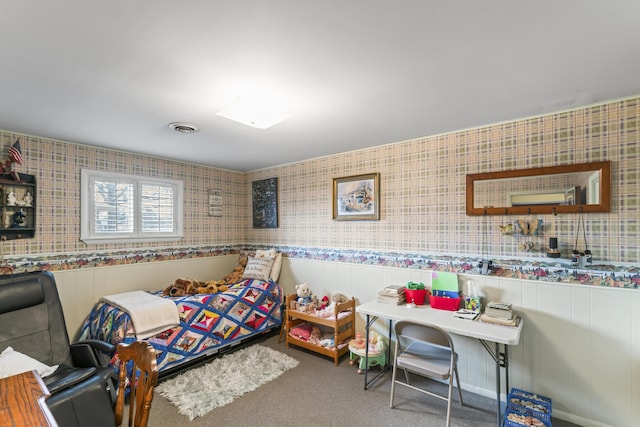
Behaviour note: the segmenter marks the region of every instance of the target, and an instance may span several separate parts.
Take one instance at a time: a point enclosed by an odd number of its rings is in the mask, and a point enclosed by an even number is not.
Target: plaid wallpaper
[[[434,254],[456,254],[495,257],[544,258],[549,235],[555,229],[563,257],[568,257],[574,246],[579,218],[577,214],[552,215],[470,217],[465,215],[465,179],[467,174],[513,169],[612,160],[612,212],[588,214],[584,216],[588,246],[593,253],[594,261],[634,263],[639,261],[640,236],[639,188],[640,154],[640,99],[636,97],[580,109],[406,141],[252,172],[248,177],[248,182],[269,177],[279,177],[279,226],[277,230],[248,229],[247,241],[258,244],[303,245],[334,248],[424,252]],[[381,177],[381,219],[377,221],[332,221],[332,178],[380,171]],[[498,227],[518,220],[543,221],[542,233],[531,238],[516,234],[503,235]],[[533,243],[537,249],[520,249],[525,240]],[[577,249],[586,249],[581,230]]]
[[[148,247],[150,243],[87,245],[80,241],[80,169],[89,169],[179,180],[184,181],[185,201],[184,239],[179,242],[157,242],[157,246],[180,245],[189,246],[240,243],[245,241],[246,224],[250,219],[250,213],[246,209],[246,175],[242,173],[212,168],[104,149],[57,141],[51,139],[0,132],[0,151],[5,150],[19,137],[25,163],[15,166],[18,172],[37,175],[37,225],[35,238],[11,241],[2,244],[6,255],[29,254],[70,254],[80,251],[97,251],[143,248]],[[224,206],[222,217],[209,217],[208,212],[208,189],[222,190]]]
[[[185,184],[185,238],[178,243],[158,242],[155,248],[251,244],[272,246],[370,250],[525,259],[543,257],[550,229],[556,229],[563,257],[567,257],[575,242],[578,215],[542,215],[531,217],[468,217],[465,213],[465,175],[473,173],[605,160],[612,160],[612,213],[585,215],[587,240],[596,262],[637,263],[640,244],[639,183],[640,158],[639,139],[640,98],[635,97],[580,109],[395,143],[256,171],[247,174],[35,137],[0,130],[0,152],[7,149],[19,136],[25,163],[16,170],[36,175],[38,181],[36,238],[6,242],[0,245],[7,256],[42,255],[71,256],[76,252],[133,251],[150,246],[144,243],[120,245],[86,245],[80,241],[80,169],[85,168],[183,180]],[[332,178],[380,171],[381,177],[381,219],[377,221],[332,221]],[[275,229],[253,229],[251,214],[251,181],[278,177],[279,227]],[[543,221],[543,232],[534,239],[538,249],[522,251],[523,236],[500,234],[499,226],[520,219]],[[223,190],[223,217],[208,217],[208,189]]]

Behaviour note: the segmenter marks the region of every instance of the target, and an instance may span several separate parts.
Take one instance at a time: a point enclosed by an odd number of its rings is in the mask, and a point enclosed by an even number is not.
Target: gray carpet
[[[199,426],[289,426],[294,427],[337,426],[444,426],[446,411],[446,402],[401,387],[396,390],[396,409],[389,409],[390,385],[390,371],[367,391],[363,390],[363,375],[357,373],[357,368],[349,364],[348,356],[343,357],[338,367],[328,358],[294,347],[287,349],[284,343],[277,344],[278,337],[273,335],[260,343],[285,353],[300,361],[299,365],[255,390],[244,395],[232,402],[192,421],[183,415],[168,401],[155,393],[148,427]],[[454,390],[454,401],[452,405],[452,426],[496,427],[495,401],[487,398],[463,391],[464,406],[460,406]],[[429,382],[430,388],[441,392],[447,388],[440,383]],[[574,424],[553,419],[553,427],[568,427]],[[377,372],[377,367],[369,372]]]

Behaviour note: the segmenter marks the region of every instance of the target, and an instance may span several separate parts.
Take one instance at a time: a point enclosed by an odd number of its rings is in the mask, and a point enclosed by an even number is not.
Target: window
[[[81,240],[91,244],[121,242],[128,242],[160,240],[177,240],[183,237],[183,183],[179,181],[144,177],[89,170],[81,170]]]

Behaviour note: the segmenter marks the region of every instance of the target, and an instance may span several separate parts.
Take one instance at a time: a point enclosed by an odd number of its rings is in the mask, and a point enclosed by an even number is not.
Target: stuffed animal
[[[309,304],[312,300],[312,292],[307,283],[303,283],[295,286],[296,292],[297,297],[298,295],[297,302],[300,304]]]
[[[202,294],[214,294],[220,292],[228,291],[228,287],[222,279],[217,281],[209,281],[205,283],[205,286],[201,286],[197,288],[197,292],[195,293]]]
[[[339,293],[337,293],[332,296],[332,301],[334,304],[338,304],[343,303],[349,301],[349,299],[346,295]]]
[[[190,278],[179,278],[175,280],[173,284],[167,286],[162,290],[163,295],[174,297],[178,297],[195,294],[197,292],[197,288],[205,284]]]
[[[226,285],[227,285],[239,282],[241,279],[248,261],[248,256],[240,256],[238,263],[234,268],[234,270],[222,279]]]
[[[228,287],[226,283],[222,280],[217,280],[219,281],[210,281],[206,282],[206,285],[209,290],[214,290],[214,294],[216,292],[224,292],[228,290]]]
[[[310,336],[308,341],[311,343],[318,344],[318,346],[323,338],[322,332],[317,326],[313,326],[311,332]]]

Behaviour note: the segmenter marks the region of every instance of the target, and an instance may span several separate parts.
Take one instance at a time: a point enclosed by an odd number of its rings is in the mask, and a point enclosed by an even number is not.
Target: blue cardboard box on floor
[[[551,427],[552,423],[551,419],[552,409],[552,400],[545,396],[522,390],[513,387],[507,398],[507,407],[504,417],[504,427],[516,427],[533,425],[543,427]]]

